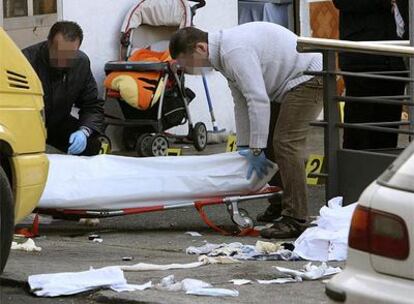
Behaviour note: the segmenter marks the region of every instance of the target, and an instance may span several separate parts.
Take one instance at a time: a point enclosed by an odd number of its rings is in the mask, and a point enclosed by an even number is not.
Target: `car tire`
[[[14,226],[13,196],[11,187],[7,176],[3,169],[0,166],[0,274],[3,273],[4,268],[6,264],[10,251],[12,240],[13,238]]]

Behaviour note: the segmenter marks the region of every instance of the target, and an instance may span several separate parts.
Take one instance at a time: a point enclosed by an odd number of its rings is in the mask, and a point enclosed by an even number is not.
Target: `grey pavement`
[[[0,288],[0,304],[41,303],[194,303],[322,303],[327,302],[322,281],[305,282],[282,285],[261,285],[257,284],[235,287],[227,281],[234,279],[271,279],[276,276],[272,267],[277,265],[297,269],[302,267],[306,262],[247,262],[229,265],[212,265],[190,270],[156,271],[135,273],[125,272],[128,282],[134,284],[142,284],[150,280],[157,284],[164,276],[172,274],[178,279],[191,278],[203,280],[217,287],[238,289],[241,294],[236,298],[214,298],[190,296],[183,293],[152,290],[140,292],[117,293],[105,290],[74,296],[51,299],[36,298],[29,294],[26,283],[29,275],[47,273],[88,270],[91,266],[96,268],[108,266],[131,264],[142,262],[164,264],[193,262],[197,260],[197,256],[189,256],[184,253],[187,246],[202,245],[204,240],[212,243],[237,242],[254,245],[259,238],[222,236],[210,230],[199,218],[197,213],[191,208],[106,219],[101,220],[100,225],[94,228],[82,226],[76,222],[62,221],[54,221],[48,225],[40,225],[41,238],[36,239],[36,244],[44,249],[39,253],[29,253],[13,251],[5,270]],[[324,202],[324,186],[312,186],[309,190],[311,214],[316,215]],[[216,223],[227,226],[232,225],[224,206],[213,206],[206,209],[208,214]],[[263,201],[240,203],[253,218],[268,205]],[[319,132],[313,131],[310,143],[310,153],[320,153],[322,137]],[[90,242],[87,236],[92,233],[97,233],[104,239],[102,244]],[[193,237],[183,234],[187,231],[199,231],[203,237]],[[130,262],[122,262],[123,256],[130,256],[135,259]],[[208,152],[216,152],[222,149],[222,145],[211,148]],[[333,267],[342,264],[332,263]]]

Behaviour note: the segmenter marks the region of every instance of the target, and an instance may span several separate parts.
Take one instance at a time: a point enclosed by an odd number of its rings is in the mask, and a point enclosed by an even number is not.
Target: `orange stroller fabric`
[[[123,100],[131,106],[141,110],[146,110],[150,108],[159,101],[159,90],[163,88],[158,88],[161,74],[160,72],[128,72],[122,71],[120,72],[111,72],[106,78],[103,85],[108,89],[114,90],[119,92]],[[135,62],[166,62],[172,60],[168,51],[162,52],[158,52],[147,49],[139,49],[132,54],[128,61]]]

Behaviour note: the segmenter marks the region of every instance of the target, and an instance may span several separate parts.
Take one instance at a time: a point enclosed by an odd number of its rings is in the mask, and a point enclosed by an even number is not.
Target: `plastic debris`
[[[188,235],[189,235],[193,237],[201,237],[202,235],[200,233],[191,231],[186,232],[183,234]]]
[[[29,252],[39,252],[43,249],[40,247],[36,246],[35,242],[31,239],[28,239],[23,243],[12,242],[11,250],[17,250]]]
[[[233,279],[228,282],[230,282],[237,286],[240,286],[252,283],[252,281],[251,280],[243,279]]]
[[[102,243],[103,241],[103,239],[101,238],[97,238],[93,239],[93,242],[96,243]]]
[[[132,261],[133,259],[133,257],[122,257],[122,261]]]

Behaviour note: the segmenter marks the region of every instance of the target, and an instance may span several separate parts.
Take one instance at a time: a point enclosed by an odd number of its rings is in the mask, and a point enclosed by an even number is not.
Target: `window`
[[[404,151],[394,162],[381,176],[377,181],[382,185],[407,191],[414,192],[414,143],[411,143]]]
[[[28,16],[28,5],[27,0],[4,0],[3,5],[3,10],[4,18],[23,17]]]
[[[11,30],[29,28],[46,27],[51,25],[57,20],[58,0],[0,0],[2,2],[3,10],[3,24],[6,30]]]
[[[56,0],[33,0],[33,14],[35,15],[54,14],[57,12],[57,4]]]

